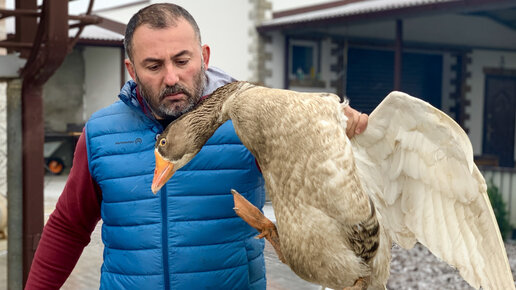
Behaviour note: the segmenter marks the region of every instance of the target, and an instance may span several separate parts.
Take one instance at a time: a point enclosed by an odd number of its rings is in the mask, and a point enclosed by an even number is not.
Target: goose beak
[[[155,150],[155,155],[156,165],[152,184],[151,189],[154,194],[156,194],[167,181],[171,178],[175,171],[173,163],[166,160],[159,154],[157,150]]]

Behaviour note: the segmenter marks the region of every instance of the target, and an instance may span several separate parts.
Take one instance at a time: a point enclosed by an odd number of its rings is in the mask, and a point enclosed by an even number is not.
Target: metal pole
[[[23,183],[23,254],[23,284],[27,280],[34,255],[41,236],[44,220],[44,205],[43,190],[44,182],[43,151],[44,135],[42,91],[42,86],[33,86],[24,79],[22,91],[22,131],[23,165],[22,169]]]
[[[63,61],[68,51],[68,0],[44,0],[42,10],[42,16],[39,23],[38,31],[45,34],[38,34],[35,40],[33,50],[27,61],[27,64],[22,74],[24,77],[22,91],[22,117],[23,181],[23,283],[26,283],[34,255],[40,239],[43,227],[44,209],[43,189],[44,185],[44,169],[42,165],[44,161],[43,147],[44,139],[43,102],[42,98],[43,86],[48,79],[59,67]]]
[[[8,289],[13,290],[23,289],[23,254],[22,239],[23,217],[22,213],[23,209],[23,191],[22,168],[22,125],[21,118],[22,114],[21,105],[21,99],[22,81],[18,79],[7,81],[7,157],[7,169],[8,223],[9,234],[8,235],[8,254],[7,258],[8,266],[7,274]]]
[[[29,43],[33,41],[36,35],[37,19],[38,18],[31,16],[16,17],[15,27],[16,31],[15,37],[15,41],[23,43]],[[37,0],[15,0],[15,6],[17,10],[28,10],[37,11]],[[27,58],[30,54],[32,48],[24,48],[19,51],[22,58]]]

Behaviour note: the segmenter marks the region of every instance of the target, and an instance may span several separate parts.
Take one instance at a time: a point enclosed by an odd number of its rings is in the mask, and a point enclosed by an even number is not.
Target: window
[[[293,63],[292,68],[291,74],[295,75],[297,76],[301,74],[306,75],[314,70],[314,46],[294,45],[292,47],[292,56],[293,54],[292,63]]]
[[[291,40],[289,46],[289,53],[290,57],[289,62],[289,77],[291,86],[319,86],[319,44],[315,41],[295,40]]]

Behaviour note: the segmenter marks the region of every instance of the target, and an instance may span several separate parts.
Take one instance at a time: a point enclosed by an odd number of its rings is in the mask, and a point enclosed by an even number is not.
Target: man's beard
[[[185,87],[178,83],[172,86],[166,86],[157,96],[152,94],[150,90],[139,80],[138,76],[135,71],[137,85],[139,90],[140,96],[146,100],[151,110],[158,118],[165,119],[175,119],[185,113],[190,111],[198,102],[201,99],[206,83],[205,67],[203,62],[201,68],[198,74],[194,76],[194,83],[193,90],[189,90]],[[187,98],[187,103],[178,104],[174,103],[168,105],[162,102],[165,97],[176,93],[183,93]]]

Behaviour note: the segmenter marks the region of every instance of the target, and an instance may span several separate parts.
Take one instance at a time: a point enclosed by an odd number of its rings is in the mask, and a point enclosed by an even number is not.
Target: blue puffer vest
[[[131,80],[123,88],[120,96],[122,100],[94,114],[86,125],[86,135],[89,165],[92,176],[102,190],[101,216],[103,220],[102,237],[104,245],[104,261],[101,271],[101,289],[266,289],[263,253],[264,241],[253,239],[258,233],[235,215],[230,189],[234,188],[259,208],[264,207],[264,182],[251,154],[241,143],[234,131],[231,120],[222,125],[193,160],[173,176],[160,192],[155,195],[150,191],[155,163],[154,152],[155,137],[164,128],[150,116],[144,114],[136,98],[135,85]]]

